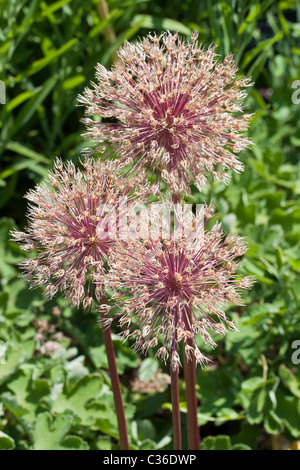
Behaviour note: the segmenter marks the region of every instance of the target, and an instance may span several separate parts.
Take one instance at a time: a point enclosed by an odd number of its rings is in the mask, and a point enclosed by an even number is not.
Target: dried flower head
[[[116,241],[116,232],[129,207],[140,204],[146,194],[146,187],[140,187],[138,192],[132,194],[129,182],[120,179],[114,162],[99,162],[88,159],[83,163],[83,170],[76,169],[71,161],[63,165],[62,160],[56,159],[54,171],[50,171],[47,180],[25,195],[30,202],[28,227],[25,232],[12,232],[13,239],[20,242],[23,250],[35,252],[35,256],[20,263],[32,287],[44,286],[46,296],[52,298],[58,290],[65,292],[66,298],[77,306],[82,302],[84,309],[93,303],[94,298],[101,299],[102,287],[94,285],[94,276],[97,271],[99,277],[105,270],[105,266]]]
[[[231,54],[226,57],[223,62],[217,59],[214,46],[205,50],[197,41],[197,34],[193,33],[190,44],[177,36],[167,32],[158,36],[150,34],[135,45],[127,42],[118,51],[119,60],[109,72],[102,64],[97,64],[96,75],[97,83],[93,83],[91,89],[86,88],[79,101],[86,106],[86,115],[104,119],[99,122],[88,118],[84,119],[87,129],[86,136],[94,141],[97,151],[105,152],[105,158],[114,152],[119,156],[120,166],[129,168],[129,173],[136,172],[144,179],[149,171],[157,172],[157,178],[162,177],[173,194],[190,193],[189,185],[193,181],[200,190],[207,180],[207,173],[211,172],[216,180],[230,181],[225,171],[230,168],[237,172],[242,171],[242,165],[236,154],[247,147],[251,142],[242,135],[247,128],[250,115],[243,114],[242,103],[246,95],[244,88],[250,85],[250,79],[236,76],[238,69]]]
[[[243,288],[250,288],[254,280],[250,276],[242,278],[235,274],[240,264],[240,258],[247,250],[244,240],[236,235],[225,236],[219,223],[215,224],[211,230],[207,230],[207,223],[213,214],[213,206],[203,206],[203,210],[193,217],[188,225],[184,219],[180,220],[182,230],[174,231],[171,226],[171,203],[168,207],[168,222],[157,237],[158,231],[152,231],[156,235],[140,242],[128,243],[120,252],[110,273],[111,283],[119,311],[115,316],[125,339],[130,337],[135,339],[135,348],[145,353],[150,348],[158,346],[160,336],[163,342],[156,355],[165,361],[170,355],[171,365],[174,370],[180,366],[180,359],[177,349],[177,343],[183,342],[187,358],[191,359],[193,353],[197,363],[203,364],[208,361],[197,346],[196,337],[198,333],[206,345],[216,347],[210,331],[225,335],[226,328],[235,329],[234,323],[227,318],[221,306],[230,301],[236,305],[243,305],[239,292]]]

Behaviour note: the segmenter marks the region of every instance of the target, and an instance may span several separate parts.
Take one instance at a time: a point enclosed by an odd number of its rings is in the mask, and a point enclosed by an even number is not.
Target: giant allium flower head
[[[146,186],[140,187],[138,191],[132,191],[132,186],[126,181],[120,178],[116,166],[113,162],[99,162],[88,159],[84,161],[82,170],[75,168],[72,162],[63,163],[57,158],[54,168],[43,183],[38,185],[25,196],[30,202],[28,217],[29,221],[28,226],[24,232],[12,232],[13,239],[20,242],[23,249],[34,252],[33,257],[20,263],[31,287],[43,286],[46,296],[51,298],[59,290],[65,293],[67,299],[77,306],[82,303],[84,308],[90,306],[95,298],[99,301],[104,288],[100,285],[95,287],[94,276],[97,271],[98,275],[105,272],[109,257],[114,248],[119,229],[126,220],[128,209],[140,204],[147,192]]]
[[[149,235],[147,239],[127,243],[120,251],[109,274],[118,312],[110,315],[109,324],[117,318],[125,339],[134,337],[136,349],[144,352],[162,342],[156,355],[166,361],[169,356],[174,370],[180,366],[177,344],[183,342],[186,355],[189,360],[194,355],[196,362],[202,365],[206,363],[207,359],[198,348],[196,336],[199,334],[204,343],[213,347],[217,346],[209,332],[225,334],[226,328],[235,329],[234,323],[226,315],[222,308],[228,301],[236,305],[243,305],[239,290],[251,287],[254,279],[250,276],[242,278],[235,274],[239,266],[241,258],[247,249],[244,239],[234,235],[225,236],[219,223],[215,224],[211,230],[207,230],[207,224],[213,213],[213,206],[203,206],[202,211],[188,218],[177,208],[175,213],[178,224],[176,231],[171,222],[172,204],[167,205],[167,223],[162,223],[161,218],[153,219],[149,225]]]
[[[237,68],[231,54],[222,61],[217,59],[215,47],[203,48],[197,41],[197,34],[193,32],[190,44],[177,36],[167,32],[158,36],[153,34],[134,44],[127,42],[118,51],[119,59],[109,72],[102,64],[97,64],[96,75],[97,81],[79,97],[79,101],[86,106],[86,116],[96,116],[97,121],[89,118],[84,119],[87,130],[85,136],[94,141],[96,150],[104,152],[103,157],[117,154],[121,166],[128,167],[129,173],[138,172],[142,179],[151,171],[156,173],[158,180],[162,177],[165,181],[172,194],[190,193],[189,185],[192,181],[200,190],[206,181],[209,171],[216,180],[229,181],[228,168],[238,172],[242,170],[242,164],[235,155],[251,143],[242,133],[247,129],[250,115],[243,114],[242,103],[246,95],[244,88],[250,85],[250,79],[237,76]]]

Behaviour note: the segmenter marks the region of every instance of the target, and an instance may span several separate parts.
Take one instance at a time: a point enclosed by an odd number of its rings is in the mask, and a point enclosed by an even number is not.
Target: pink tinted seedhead
[[[240,258],[247,250],[244,240],[237,236],[232,235],[225,237],[220,224],[215,224],[209,232],[205,227],[213,214],[213,206],[204,206],[203,211],[194,217],[192,226],[186,227],[178,236],[171,230],[171,222],[165,226],[170,227],[170,231],[156,237],[128,243],[119,251],[118,258],[114,260],[114,267],[109,275],[111,285],[115,292],[114,298],[120,311],[115,317],[119,319],[119,325],[123,330],[123,338],[135,338],[135,349],[145,352],[150,348],[157,346],[162,338],[162,343],[156,354],[165,361],[169,356],[173,370],[179,369],[180,360],[176,345],[182,341],[188,360],[194,356],[197,363],[204,364],[208,361],[198,348],[196,336],[199,334],[204,343],[216,347],[210,331],[224,335],[227,328],[235,329],[234,323],[227,318],[222,308],[228,301],[238,305],[243,305],[239,292],[241,289],[250,288],[254,279],[248,276],[242,279],[235,274],[240,264]],[[204,224],[203,230],[199,230],[200,224]]]
[[[216,180],[229,181],[228,168],[238,172],[242,171],[242,165],[236,154],[247,147],[251,143],[243,134],[247,128],[250,115],[243,114],[242,103],[246,95],[245,88],[250,85],[250,79],[236,76],[238,69],[231,54],[222,61],[216,59],[215,47],[203,48],[197,41],[197,34],[193,34],[190,43],[168,32],[157,36],[153,34],[133,44],[126,41],[123,47],[118,50],[119,61],[108,72],[102,64],[97,64],[96,79],[91,88],[86,88],[79,100],[86,108],[86,115],[101,118],[101,122],[88,118],[84,120],[87,131],[85,136],[92,139],[95,144],[95,151],[103,152],[103,159],[115,153],[121,167],[128,167],[129,173],[138,173],[141,179],[146,177],[149,171],[158,173],[156,181],[163,178],[172,194],[189,194],[191,181],[201,189],[207,180],[207,174],[211,173]]]
[[[99,301],[103,293],[103,285],[95,286],[94,277],[96,272],[100,276],[105,275],[107,262],[116,242],[117,231],[126,217],[128,208],[140,204],[146,192],[144,187],[132,194],[132,186],[120,178],[116,166],[113,162],[102,163],[88,159],[84,161],[82,171],[75,168],[72,162],[63,163],[57,158],[54,169],[50,172],[46,181],[29,192],[26,197],[31,203],[28,216],[29,220],[28,227],[25,232],[12,232],[13,238],[21,244],[22,249],[36,253],[33,258],[24,260],[21,264],[25,275],[32,287],[43,286],[47,296],[52,298],[58,290],[65,293],[67,299],[77,306],[82,303],[84,308],[90,307],[95,297]]]

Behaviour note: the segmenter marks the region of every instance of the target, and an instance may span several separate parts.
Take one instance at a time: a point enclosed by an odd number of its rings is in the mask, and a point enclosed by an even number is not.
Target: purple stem
[[[105,345],[108,363],[112,387],[117,418],[120,440],[120,444],[121,450],[129,450],[129,445],[128,441],[127,428],[123,403],[121,391],[114,350],[110,329],[110,328],[106,326],[102,329],[104,342]],[[107,318],[107,314],[100,309],[101,322]],[[106,304],[106,298],[104,295],[102,298],[102,304]]]
[[[171,379],[171,392],[172,410],[173,432],[173,446],[174,450],[182,450],[181,431],[180,406],[179,408],[179,387],[178,368],[174,372],[171,366],[171,373],[170,371]]]
[[[197,418],[197,408],[196,385],[196,368],[195,359],[193,356],[188,360],[184,352],[184,370],[186,389],[187,416],[188,440],[188,444],[189,450],[200,450],[200,435],[198,423]],[[190,339],[186,341],[193,347],[193,340]]]

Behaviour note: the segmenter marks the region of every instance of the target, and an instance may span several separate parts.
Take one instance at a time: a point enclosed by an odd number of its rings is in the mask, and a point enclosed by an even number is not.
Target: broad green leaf
[[[252,450],[251,447],[245,444],[241,443],[237,444],[233,444],[235,445],[231,446],[229,450]]]
[[[299,381],[296,376],[292,373],[292,371],[288,369],[285,365],[281,365],[279,369],[279,375],[281,379],[284,384],[294,396],[300,398],[300,385]]]
[[[33,353],[34,349],[34,342],[30,341],[22,344],[15,343],[14,345],[8,345],[5,352],[5,359],[4,363],[0,363],[0,384],[5,382],[9,380],[25,360],[29,360]]]
[[[157,371],[159,367],[159,363],[157,360],[150,358],[146,358],[142,363],[139,369],[138,376],[139,374],[139,380],[144,381],[149,381],[154,375]]]
[[[49,396],[50,389],[49,384],[46,380],[40,379],[32,380],[30,371],[26,371],[21,373],[14,379],[9,382],[8,387],[13,394],[14,395],[6,393],[2,395],[3,402],[11,412],[13,414],[17,417],[21,418],[25,425],[29,427],[35,422],[37,412],[38,412],[39,405],[43,399]]]
[[[1,431],[0,432],[0,450],[11,450],[15,448],[15,442],[13,438]]]
[[[232,421],[241,420],[245,418],[244,414],[236,412],[235,410],[230,408],[222,407],[220,411],[217,412],[217,415],[216,424],[220,424],[228,421]]]
[[[103,417],[103,410],[97,410],[91,406],[89,406],[89,402],[95,402],[100,395],[101,390],[103,386],[100,378],[98,377],[87,376],[83,378],[75,385],[70,393],[67,393],[64,389],[54,402],[52,406],[52,411],[58,413],[64,413],[68,411],[72,412],[76,417],[78,417],[83,425],[92,424],[97,417]],[[112,416],[113,412],[111,412]]]
[[[205,437],[202,442],[201,445],[201,449],[204,450],[229,450],[231,445],[229,437],[224,435],[220,435],[213,437],[214,436]]]
[[[252,424],[260,423],[262,420],[264,415],[264,411],[266,407],[267,394],[267,390],[264,388],[255,391],[251,399],[250,405],[247,411],[247,418],[249,423]]]
[[[49,413],[42,413],[38,415],[35,428],[33,435],[33,450],[88,450],[88,444],[80,437],[71,435],[67,436],[72,424],[73,416],[66,414],[57,416],[54,420]]]
[[[283,429],[283,423],[282,421],[276,414],[273,410],[270,410],[264,420],[264,427],[269,434],[273,434],[277,435],[282,433]]]
[[[288,396],[284,396],[281,392],[277,392],[277,400],[278,404],[277,405],[276,414],[289,431],[294,437],[299,438],[300,436],[300,419],[299,398],[295,397]]]
[[[77,357],[71,361],[67,362],[65,369],[67,372],[68,379],[70,382],[73,381],[77,381],[88,374],[89,373],[88,369],[84,365],[85,357],[83,356],[79,356]]]
[[[242,386],[242,390],[246,392],[252,392],[264,386],[268,383],[272,382],[272,379],[267,380],[261,377],[251,377],[243,382],[241,388]]]

